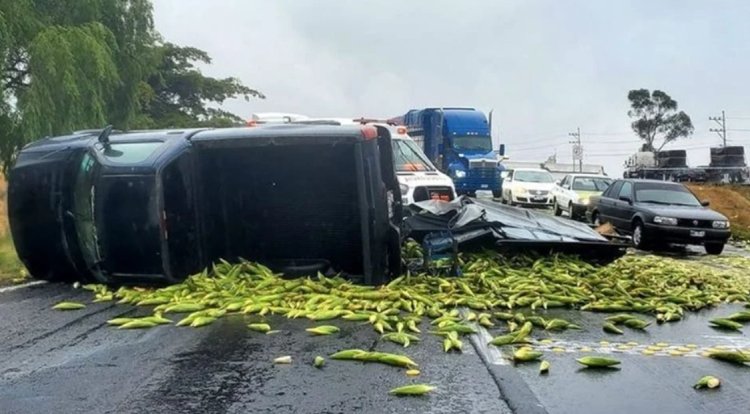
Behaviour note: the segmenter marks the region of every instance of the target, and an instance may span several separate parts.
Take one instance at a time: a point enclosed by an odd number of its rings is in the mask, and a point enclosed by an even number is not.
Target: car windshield
[[[573,180],[572,189],[576,191],[583,191],[602,192],[606,190],[613,181],[610,179],[598,177],[577,177]]]
[[[394,166],[397,172],[422,171],[434,171],[434,168],[419,148],[415,142],[407,139],[394,139],[392,142],[394,161]]]
[[[684,187],[680,185],[676,185],[655,183],[637,183],[635,187],[635,198],[638,202],[673,205],[694,206],[701,206],[700,201],[690,192]]]
[[[454,148],[459,151],[477,151],[488,152],[492,151],[492,147],[491,138],[487,136],[456,136],[452,137]]]
[[[520,182],[545,183],[551,183],[555,181],[551,174],[545,171],[515,171],[513,178],[514,180]]]

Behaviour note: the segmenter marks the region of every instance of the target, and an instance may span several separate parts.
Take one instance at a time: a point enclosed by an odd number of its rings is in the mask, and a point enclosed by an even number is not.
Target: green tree
[[[153,26],[151,0],[0,0],[0,161],[5,171],[12,162],[16,153],[25,143],[44,136],[64,134],[77,129],[98,128],[110,123],[122,130],[146,127],[213,125],[223,126],[239,122],[239,117],[215,107],[229,97],[264,97],[260,93],[246,87],[235,78],[217,79],[203,76],[194,66],[195,62],[211,63],[205,52],[192,48],[182,48],[162,41]]]
[[[691,119],[684,111],[678,111],[678,103],[664,92],[657,90],[650,92],[646,89],[630,90],[628,96],[631,106],[628,115],[634,120],[631,124],[632,130],[645,142],[641,150],[658,152],[668,143],[682,137],[688,137],[693,133],[694,129]],[[658,148],[654,144],[658,137],[662,141]]]
[[[155,48],[158,63],[156,69],[148,79],[148,89],[144,89],[142,95],[142,103],[144,110],[143,126],[157,128],[210,126],[215,128],[241,124],[245,121],[240,117],[215,106],[229,98],[242,97],[248,101],[250,97],[265,98],[263,94],[242,84],[238,79],[232,77],[220,79],[205,76],[194,65],[199,62],[208,64],[212,61],[206,52],[192,47],[180,47],[170,43],[166,43]]]

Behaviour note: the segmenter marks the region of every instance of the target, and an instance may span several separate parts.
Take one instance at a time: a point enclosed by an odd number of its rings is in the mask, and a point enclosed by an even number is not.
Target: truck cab
[[[497,151],[492,148],[491,125],[483,113],[472,108],[428,108],[419,110],[412,110],[399,119],[406,126],[409,134],[420,146],[428,157],[438,168],[452,179],[458,194],[475,194],[479,191],[491,192],[498,198],[501,194],[501,179],[500,174],[504,169],[497,155],[505,155],[502,144]]]

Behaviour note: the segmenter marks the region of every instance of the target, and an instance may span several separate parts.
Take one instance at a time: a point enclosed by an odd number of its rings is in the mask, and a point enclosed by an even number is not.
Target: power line
[[[572,149],[573,161],[573,165],[575,165],[576,158],[579,162],[579,171],[582,172],[583,150],[581,143],[581,134],[580,127],[577,127],[576,132],[571,132],[567,134],[575,138],[575,140],[568,142],[573,145]]]
[[[726,138],[727,140],[726,131],[727,133],[726,125],[726,121],[725,112],[726,111],[722,110],[721,117],[715,117],[709,116],[708,120],[715,121],[719,125],[719,129],[714,128],[710,128],[709,131],[717,133],[723,141],[723,146],[726,147]]]

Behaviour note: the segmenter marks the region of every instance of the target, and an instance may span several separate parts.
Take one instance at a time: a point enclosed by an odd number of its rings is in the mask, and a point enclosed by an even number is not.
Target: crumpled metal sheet
[[[484,227],[494,229],[496,236],[502,239],[521,240],[547,242],[599,242],[608,243],[607,239],[583,223],[570,220],[535,211],[502,205],[492,201],[462,197],[450,202],[444,202],[432,200],[415,203],[411,208],[416,215],[405,219],[408,226],[410,221],[421,221],[422,229],[427,218],[436,230],[450,230],[456,232]],[[417,225],[412,227],[421,227]]]

